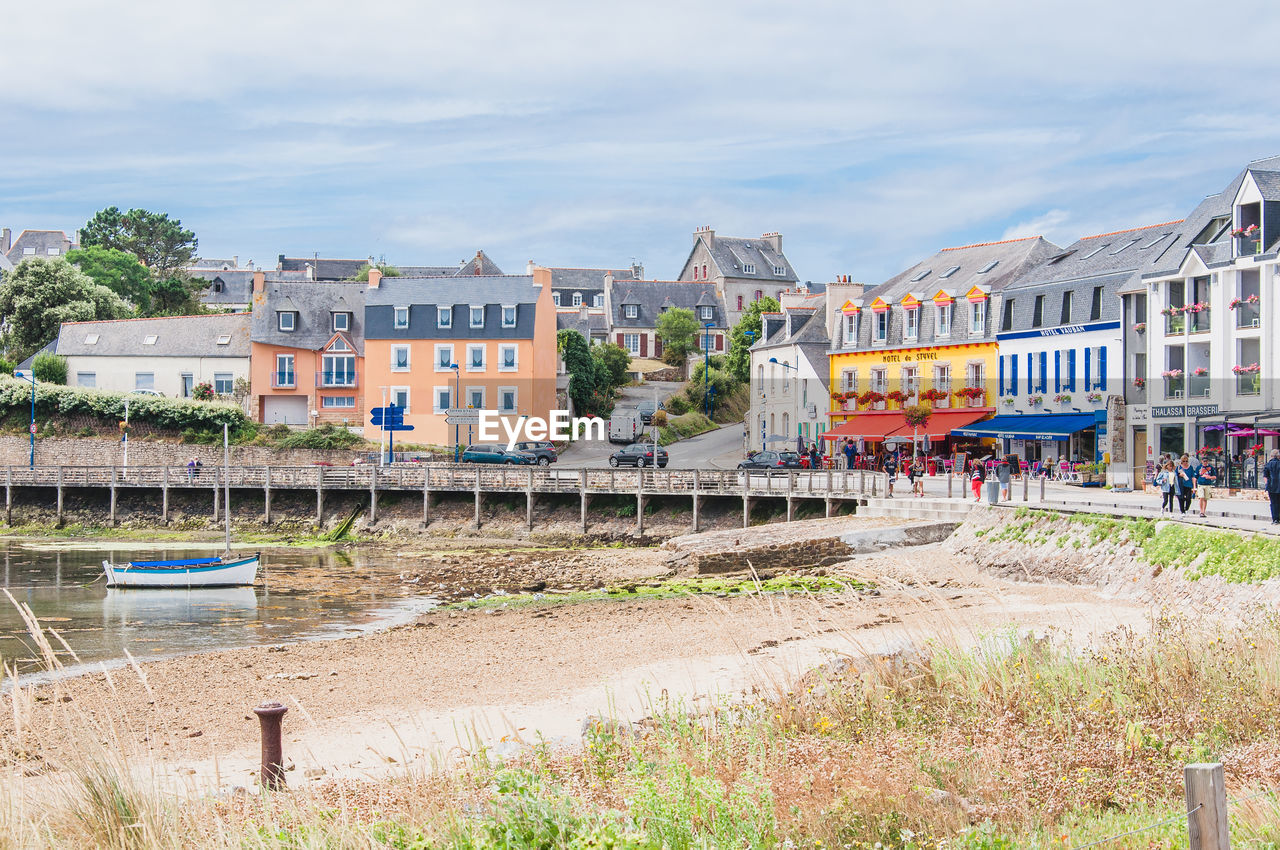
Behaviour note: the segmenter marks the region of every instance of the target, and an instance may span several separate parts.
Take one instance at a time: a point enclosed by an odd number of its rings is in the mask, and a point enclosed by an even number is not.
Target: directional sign
[[[383,425],[383,431],[393,432],[410,431],[414,430],[414,425],[396,424],[389,425]]]
[[[451,408],[447,410],[447,416],[446,423],[458,425],[479,425],[481,410],[474,408]]]
[[[385,407],[379,407],[371,409],[371,424],[375,426],[387,426],[403,424],[403,408],[392,405]]]

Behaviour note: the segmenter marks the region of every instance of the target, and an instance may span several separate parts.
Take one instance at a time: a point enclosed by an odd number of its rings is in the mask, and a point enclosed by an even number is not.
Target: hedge
[[[148,423],[156,427],[176,430],[218,428],[227,423],[234,429],[246,424],[249,420],[242,409],[233,404],[201,402],[140,394],[130,394],[42,383],[36,385],[36,418],[45,420],[73,416],[90,416],[113,423],[124,419],[126,397],[128,401],[130,422]],[[0,376],[0,416],[30,413],[31,385],[24,380]]]

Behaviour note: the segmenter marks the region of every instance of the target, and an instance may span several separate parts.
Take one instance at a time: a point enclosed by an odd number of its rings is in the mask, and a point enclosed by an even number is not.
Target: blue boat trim
[[[213,566],[193,567],[163,567],[159,568],[151,567],[144,567],[139,564],[127,564],[114,569],[132,572],[139,572],[170,573],[174,572],[185,573],[198,573],[215,571],[238,567],[250,562],[258,560],[258,555],[237,561],[225,563],[217,563]]]
[[[222,563],[222,559],[217,557],[209,558],[178,560],[132,562],[133,566],[138,567],[175,567],[198,566],[217,564]]]

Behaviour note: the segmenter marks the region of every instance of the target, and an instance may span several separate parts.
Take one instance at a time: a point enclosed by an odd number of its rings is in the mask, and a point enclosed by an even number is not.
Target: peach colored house
[[[367,409],[391,402],[406,409],[404,421],[416,430],[397,436],[412,443],[453,446],[456,428],[446,423],[446,411],[453,406],[495,411],[515,428],[520,416],[548,417],[556,405],[557,329],[549,269],[535,267],[530,275],[486,275],[451,278],[385,277],[372,271],[365,297],[363,392]],[[377,440],[380,432],[365,419],[365,437]],[[457,430],[458,441],[465,446],[469,440],[466,426]]]

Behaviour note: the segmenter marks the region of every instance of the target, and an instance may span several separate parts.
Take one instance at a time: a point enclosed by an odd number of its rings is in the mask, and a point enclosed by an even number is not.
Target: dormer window
[[[919,323],[919,309],[916,307],[909,307],[904,309],[904,340],[914,341],[918,339]]]
[[[638,318],[638,305],[634,304],[626,304],[624,307],[624,314],[625,318],[632,319]]]
[[[573,292],[572,303],[574,307],[579,307],[582,303],[582,294],[579,292]]]
[[[939,337],[949,337],[951,333],[953,310],[954,305],[951,303],[941,303],[936,305],[936,335]]]
[[[452,307],[437,307],[437,324],[438,328],[450,328],[452,317]]]
[[[879,344],[883,344],[887,341],[890,315],[888,311],[884,310],[875,314],[875,332],[873,341]]]
[[[350,331],[351,314],[347,312],[334,312],[332,315],[332,326],[334,331]]]
[[[787,273],[785,267],[776,265],[773,267],[773,271],[776,276],[783,276]]]
[[[744,274],[752,275],[756,273],[756,266],[752,263],[745,263],[743,268]]]
[[[517,312],[517,307],[514,305],[502,305],[502,328],[513,328],[516,326]],[[580,304],[580,295],[576,294],[579,302]]]
[[[474,329],[484,327],[484,317],[485,307],[472,305],[470,308],[470,327]]]
[[[409,326],[409,309],[406,305],[401,307],[394,307],[394,316],[393,320],[395,329],[407,329]]]
[[[713,316],[713,308],[709,306],[704,306],[700,308],[700,317],[703,322],[711,321]]]
[[[278,311],[278,329],[283,332],[291,332],[296,331],[297,313],[293,311]]]
[[[561,300],[560,293],[554,291],[552,297],[554,306],[559,307],[561,306]]]
[[[857,324],[858,318],[858,313],[851,313],[843,316],[844,332],[844,345],[848,347],[856,345],[858,328]]]

